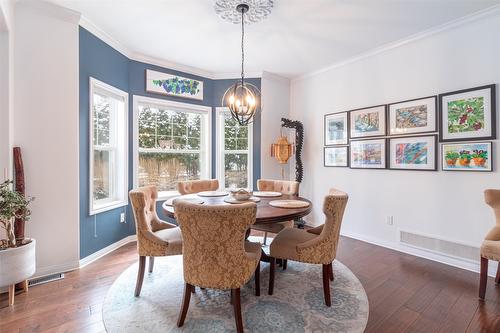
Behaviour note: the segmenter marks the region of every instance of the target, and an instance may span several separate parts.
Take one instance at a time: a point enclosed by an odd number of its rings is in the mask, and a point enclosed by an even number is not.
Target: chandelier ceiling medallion
[[[257,98],[260,93],[258,89],[245,81],[244,68],[244,62],[245,58],[244,49],[245,24],[256,23],[267,17],[270,13],[273,6],[273,0],[217,0],[215,3],[215,12],[225,21],[235,24],[241,24],[241,80],[239,80],[227,90],[222,98],[222,105],[229,108],[232,117],[241,125],[247,125],[253,121],[257,108]]]

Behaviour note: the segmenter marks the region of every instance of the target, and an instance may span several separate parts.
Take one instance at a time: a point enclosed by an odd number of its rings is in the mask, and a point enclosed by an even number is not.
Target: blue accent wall
[[[133,188],[133,143],[131,139],[133,131],[133,96],[137,95],[207,106],[212,107],[212,177],[216,178],[216,136],[215,107],[220,106],[222,97],[227,88],[233,84],[236,80],[214,80],[129,59],[85,29],[80,26],[79,33],[79,120],[80,192],[80,258],[84,258],[130,235],[135,234],[135,225],[133,216],[129,205],[94,215],[89,216],[89,161],[89,78],[92,77],[124,91],[129,93],[129,189]],[[145,92],[145,69],[150,69],[194,79],[204,81],[204,100],[200,101]],[[256,188],[256,181],[260,176],[260,111],[254,123],[253,134],[253,183]],[[248,79],[254,85],[260,90],[261,86],[261,79]],[[156,207],[160,218],[166,219],[162,212],[160,201]],[[126,223],[119,223],[121,212],[126,212]]]

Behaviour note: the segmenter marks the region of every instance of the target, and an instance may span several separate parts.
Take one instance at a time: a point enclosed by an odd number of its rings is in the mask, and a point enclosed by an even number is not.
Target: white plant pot
[[[35,273],[36,267],[36,254],[35,256],[36,243],[35,239],[31,239],[31,243],[13,248],[9,248],[4,250],[0,250],[0,287],[3,287],[18,283],[28,279]]]

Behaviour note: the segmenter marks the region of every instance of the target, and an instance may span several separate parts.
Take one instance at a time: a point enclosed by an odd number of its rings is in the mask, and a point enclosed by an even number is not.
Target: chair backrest
[[[299,195],[299,187],[300,183],[296,181],[278,180],[262,179],[257,180],[257,187],[259,191],[271,191],[278,192],[289,195]]]
[[[181,200],[177,200],[174,205],[177,221],[181,229],[183,240],[183,265],[185,282],[193,285],[207,288],[224,289],[240,288],[252,275],[255,268],[254,260],[246,254],[244,246],[246,232],[250,225],[254,223],[256,216],[256,203],[249,203],[233,205],[198,205]]]
[[[485,238],[487,240],[493,240],[497,241],[500,240],[500,190],[496,189],[488,189],[484,191],[485,201],[493,210],[496,218],[496,224],[488,233]]]
[[[216,191],[219,187],[219,183],[217,179],[210,179],[206,180],[198,180],[184,181],[178,182],[178,190],[182,195],[196,193],[204,191]]]
[[[158,194],[156,186],[147,186],[135,189],[134,189],[129,192],[129,196],[134,216],[138,241],[138,243],[142,242],[144,234],[154,232],[154,225],[160,221],[157,215],[156,208],[156,201]]]

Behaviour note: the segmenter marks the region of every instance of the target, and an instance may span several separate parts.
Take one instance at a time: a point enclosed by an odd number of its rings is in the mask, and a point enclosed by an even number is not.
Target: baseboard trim
[[[423,249],[410,246],[397,242],[389,242],[369,236],[347,231],[342,231],[340,235],[347,237],[400,252],[422,258],[430,260],[458,268],[474,272],[479,274],[480,268],[480,261],[474,261],[451,256],[433,251],[428,251]],[[488,272],[488,276],[495,277],[496,274],[497,264],[492,261],[490,261]]]
[[[136,235],[132,235],[124,238],[112,244],[111,244],[104,248],[84,258],[79,260],[79,264],[78,268],[82,268],[89,264],[93,262],[128,243],[136,241],[137,238]]]

